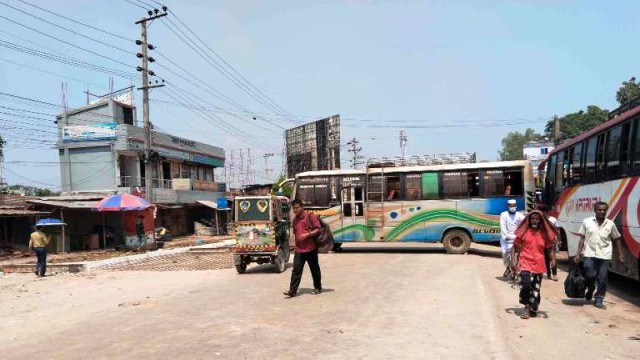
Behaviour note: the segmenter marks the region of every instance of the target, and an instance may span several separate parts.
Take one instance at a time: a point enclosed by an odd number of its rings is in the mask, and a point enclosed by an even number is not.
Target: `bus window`
[[[383,186],[382,179],[383,179],[381,175],[374,175],[369,177],[368,192],[368,201],[375,201],[379,202],[382,201],[383,191]]]
[[[621,155],[622,135],[622,126],[617,126],[608,132],[606,152],[607,161],[606,164],[608,177],[613,178],[619,177],[621,173],[620,159]]]
[[[628,176],[630,167],[630,149],[631,127],[631,123],[627,122],[629,123],[624,124],[623,127],[620,148],[620,176]]]
[[[428,172],[422,174],[422,199],[428,200],[433,199],[439,199],[439,178],[437,172]]]
[[[524,195],[523,172],[521,169],[509,169],[504,171],[505,185],[505,195],[520,196]],[[509,193],[508,195],[506,189],[510,189]]]
[[[420,200],[422,196],[422,179],[421,174],[406,174],[405,177],[404,185],[403,200]]]
[[[468,183],[468,190],[467,192],[468,196],[472,197],[476,197],[480,196],[480,177],[479,172],[470,172],[472,173],[468,173],[467,179]]]
[[[597,136],[598,142],[597,154],[596,163],[596,179],[599,181],[604,181],[606,176],[605,159],[606,139],[605,134],[601,134]]]
[[[632,139],[632,169],[634,173],[640,173],[640,117],[634,121],[634,133]]]
[[[400,175],[392,175],[390,176],[385,176],[386,194],[385,200],[389,201],[400,200]]]
[[[595,166],[596,156],[596,150],[598,138],[597,137],[593,137],[587,141],[587,145],[585,161],[586,178],[587,182],[594,182],[596,179],[596,170]]]
[[[557,192],[561,190],[563,188],[564,184],[564,151],[560,152],[556,155],[556,161],[555,178],[554,182],[555,186],[555,191]]]
[[[305,178],[301,179],[296,192],[296,198],[300,199],[306,207],[329,207],[331,194],[330,193],[328,178],[324,177],[322,178]]]
[[[582,170],[582,159],[583,149],[584,143],[580,143],[573,147],[572,155],[571,162],[572,160],[571,173],[571,183],[575,184],[576,183],[580,183],[582,180],[583,171]]]
[[[503,196],[506,190],[505,183],[505,176],[503,170],[488,170],[484,172],[483,180],[484,187],[483,196],[487,197],[496,196]]]
[[[445,198],[468,197],[470,195],[469,192],[470,174],[466,172],[443,172],[442,177],[442,183],[443,191],[442,196]]]

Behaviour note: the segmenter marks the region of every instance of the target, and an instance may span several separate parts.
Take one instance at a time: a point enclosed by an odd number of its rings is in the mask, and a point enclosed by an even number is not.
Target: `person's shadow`
[[[510,308],[506,308],[505,311],[506,313],[515,315],[519,317],[523,314],[524,310],[524,306],[522,307]],[[531,318],[543,318],[547,319],[549,317],[548,316],[547,312],[539,310],[535,316],[532,315]]]
[[[299,288],[296,296],[294,297],[298,297],[304,295],[318,296],[322,296],[324,293],[328,293],[335,292],[335,289],[328,288],[324,288],[322,289],[322,293],[317,295],[312,295],[312,292],[315,290],[312,288]]]
[[[591,303],[583,298],[571,298],[569,299],[562,299],[561,301],[564,305],[573,306],[582,306]]]

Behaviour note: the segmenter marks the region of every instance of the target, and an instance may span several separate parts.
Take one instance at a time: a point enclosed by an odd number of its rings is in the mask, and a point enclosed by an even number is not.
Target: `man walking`
[[[318,251],[315,240],[315,237],[319,235],[321,231],[321,225],[319,219],[314,215],[309,213],[305,210],[301,201],[297,199],[292,202],[292,209],[294,213],[293,227],[295,238],[295,252],[290,285],[290,289],[283,294],[289,297],[294,297],[297,293],[300,283],[305,263],[308,261],[313,280],[314,288],[313,294],[320,294],[322,290],[321,281],[321,272],[318,260]]]
[[[548,252],[545,252],[545,259],[547,275],[547,278],[554,281],[558,281],[557,274],[557,264],[551,265],[550,256]],[[545,217],[554,227],[559,234],[560,222],[554,217],[549,215],[548,206],[543,204],[537,208],[543,213]],[[560,239],[561,238],[557,237],[553,249],[553,250],[556,255],[559,251]]]
[[[536,316],[541,298],[540,294],[542,278],[546,270],[545,259],[545,253],[549,254],[551,265],[554,266],[556,261],[554,246],[557,235],[555,228],[547,219],[542,212],[535,210],[527,215],[522,223],[515,231],[516,237],[512,250],[512,265],[515,270],[519,265],[521,290],[519,296],[519,302],[525,306],[520,318],[527,319],[531,316]]]
[[[609,264],[612,258],[613,246],[614,241],[618,250],[619,262],[625,263],[625,256],[620,241],[621,235],[613,221],[606,218],[609,207],[607,203],[601,202],[597,202],[594,206],[595,215],[584,220],[579,231],[580,240],[577,253],[573,260],[577,264],[580,260],[580,254],[584,259],[584,264],[587,280],[587,292],[584,299],[591,301],[595,293],[595,307],[602,309],[607,308],[604,304],[604,298],[606,294],[608,281],[608,272]]]
[[[511,249],[516,236],[515,235],[515,231],[518,227],[520,223],[525,217],[522,213],[517,213],[516,199],[511,199],[507,201],[508,210],[501,213],[500,217],[501,237],[501,247],[504,267],[506,268],[502,276],[506,278],[515,278],[516,274],[512,271],[511,264]]]
[[[29,248],[31,253],[35,252],[37,258],[36,267],[34,272],[37,276],[44,277],[46,273],[46,262],[47,252],[46,248],[50,241],[51,237],[47,235],[42,231],[42,227],[37,226],[36,231],[31,234],[29,244]]]

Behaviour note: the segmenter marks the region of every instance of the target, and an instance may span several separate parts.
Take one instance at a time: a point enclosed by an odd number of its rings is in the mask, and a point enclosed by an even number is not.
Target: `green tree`
[[[279,191],[279,184],[280,184],[287,178],[283,175],[281,175],[272,187],[272,189],[271,193],[274,195],[278,195]],[[291,198],[293,190],[291,184],[292,183],[287,183],[282,186],[283,195],[289,198]]]
[[[35,196],[40,197],[46,197],[59,195],[59,193],[54,192],[49,189],[39,188],[35,190]]]
[[[623,82],[621,86],[618,90],[616,94],[616,99],[621,106],[627,106],[636,100],[640,99],[640,84],[637,82],[635,77],[633,77],[629,80]]]
[[[542,140],[543,136],[540,134],[536,133],[534,129],[529,128],[525,130],[524,134],[517,131],[508,133],[502,140],[502,148],[499,152],[501,161],[520,160],[524,159],[523,149],[525,142]]]
[[[560,123],[560,139],[568,139],[579,135],[607,121],[609,114],[609,110],[601,109],[598,106],[592,105],[587,107],[586,111],[581,110],[577,112],[564,115],[558,119]],[[550,120],[546,125],[545,130],[547,137],[552,139],[555,138],[555,127],[554,120]]]

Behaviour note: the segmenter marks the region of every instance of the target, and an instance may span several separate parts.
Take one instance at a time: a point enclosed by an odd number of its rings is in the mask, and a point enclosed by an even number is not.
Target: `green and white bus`
[[[397,164],[391,161],[371,163],[364,170],[326,170],[301,173],[296,176],[293,198],[301,200],[306,208],[320,216],[325,223],[329,225],[334,235],[336,249],[347,242],[442,242],[448,253],[459,254],[467,252],[472,242],[484,243],[500,241],[499,215],[507,209],[507,200],[515,198],[519,211],[533,208],[535,200],[535,187],[532,169],[528,161],[518,161],[417,165]]]

